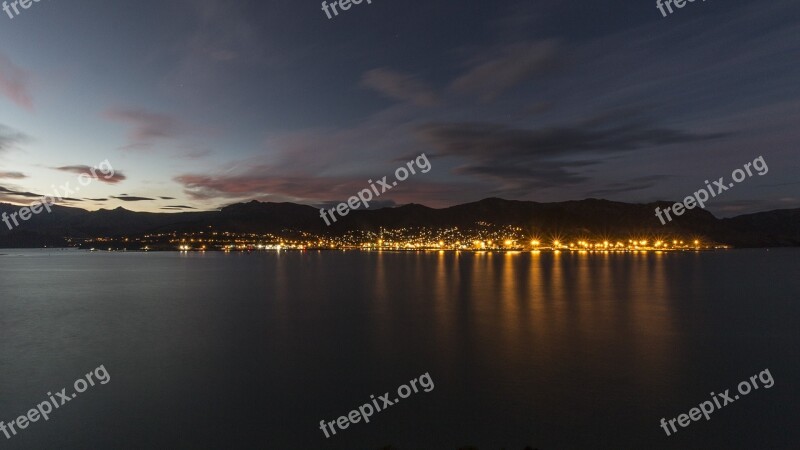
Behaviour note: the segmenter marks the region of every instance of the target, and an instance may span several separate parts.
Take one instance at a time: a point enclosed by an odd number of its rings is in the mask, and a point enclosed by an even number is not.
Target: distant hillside
[[[632,204],[593,199],[553,203],[543,203],[490,198],[481,201],[439,209],[413,204],[392,208],[354,211],[329,227],[324,224],[317,208],[290,203],[263,203],[255,201],[228,206],[219,211],[171,213],[138,213],[119,208],[112,210],[86,211],[81,209],[55,206],[52,213],[40,213],[11,231],[0,221],[0,247],[34,247],[63,245],[65,237],[75,238],[132,236],[155,231],[202,231],[211,228],[220,231],[281,234],[285,230],[303,231],[319,235],[340,235],[353,230],[378,231],[382,228],[419,227],[473,229],[481,223],[517,226],[533,234],[586,235],[643,235],[676,234],[702,236],[739,247],[776,246],[800,246],[800,209],[771,211],[719,220],[705,210],[695,208],[667,225],[661,225],[653,213],[656,206],[667,207],[671,203]],[[0,213],[16,212],[19,207],[0,203]]]
[[[745,246],[800,246],[800,209],[792,209],[790,210],[778,210],[745,215],[721,220],[721,228],[726,232],[722,236],[734,245]]]

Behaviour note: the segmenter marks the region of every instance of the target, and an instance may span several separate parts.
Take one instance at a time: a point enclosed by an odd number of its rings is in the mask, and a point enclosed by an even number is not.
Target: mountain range
[[[352,211],[330,226],[326,226],[317,208],[293,203],[266,203],[254,201],[230,205],[217,211],[166,213],[133,212],[120,207],[113,210],[88,211],[71,207],[53,206],[51,213],[42,212],[11,230],[0,221],[0,248],[33,247],[66,245],[68,238],[118,237],[160,232],[187,232],[209,230],[280,235],[289,232],[304,232],[320,236],[335,236],[354,231],[378,231],[382,229],[415,228],[450,228],[471,229],[483,224],[519,227],[532,235],[591,236],[647,236],[670,235],[693,236],[738,247],[800,246],[800,209],[777,210],[721,219],[702,209],[693,209],[663,226],[653,213],[657,205],[664,209],[672,204],[668,202],[635,204],[596,199],[548,203],[489,198],[480,201],[437,209],[415,204],[380,209]],[[10,214],[19,210],[18,206],[0,203],[0,213]]]

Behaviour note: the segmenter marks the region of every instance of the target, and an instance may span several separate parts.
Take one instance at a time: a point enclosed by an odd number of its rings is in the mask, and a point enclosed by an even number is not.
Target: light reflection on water
[[[798,392],[788,380],[800,379],[798,334],[800,253],[794,250],[765,252],[756,250],[717,253],[455,252],[328,252],[143,254],[22,252],[22,257],[0,257],[0,278],[5,295],[0,296],[0,375],[4,393],[0,419],[27,411],[43,392],[63,385],[102,363],[113,376],[110,383],[18,441],[7,441],[11,447],[107,448],[178,447],[213,448],[379,448],[390,443],[398,448],[455,448],[462,446],[557,449],[568,448],[779,448],[797,438]],[[775,374],[776,386],[728,409],[739,411],[696,424],[666,441],[657,421],[682,413],[707,398],[709,392],[727,387],[767,367]],[[428,371],[437,385],[432,393],[410,397],[367,424],[359,424],[327,441],[317,427],[320,419],[333,420],[369,399]],[[759,432],[743,436],[732,432],[748,427]]]

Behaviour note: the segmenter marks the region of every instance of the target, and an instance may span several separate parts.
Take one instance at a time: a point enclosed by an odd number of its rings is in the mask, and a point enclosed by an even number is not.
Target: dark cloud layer
[[[184,205],[169,205],[161,208],[161,209],[168,210],[191,210],[196,209],[196,208]]]
[[[651,188],[658,185],[661,182],[674,178],[674,176],[666,175],[654,175],[650,176],[638,177],[625,181],[610,183],[599,189],[588,192],[588,196],[605,197],[616,194],[633,192]]]
[[[613,112],[603,116],[584,121],[579,124],[535,129],[520,129],[492,123],[433,123],[420,126],[417,131],[421,139],[433,147],[439,156],[455,157],[464,164],[456,169],[456,173],[489,178],[499,182],[499,187],[493,192],[517,195],[531,189],[581,183],[590,180],[580,169],[600,163],[624,153],[635,151],[645,151],[664,145],[704,141],[721,138],[722,134],[700,134],[658,126],[632,113]]]
[[[122,172],[115,170],[111,173],[103,173],[102,170],[94,168],[94,175],[92,172],[93,168],[85,165],[76,165],[72,166],[65,166],[53,168],[56,170],[73,173],[79,175],[87,175],[101,182],[109,184],[117,184],[127,179],[127,178]]]
[[[0,172],[0,178],[7,179],[21,179],[28,178],[26,177],[28,176],[23,173],[19,172]]]
[[[1,186],[0,187],[0,193],[16,196],[30,198],[39,198],[43,195],[29,192],[25,191],[20,191]]]
[[[128,202],[150,201],[155,201],[155,199],[151,198],[144,197],[130,196],[112,196],[111,198]]]
[[[46,196],[48,197],[48,201],[52,201],[58,203],[83,202],[82,199],[52,196],[51,194],[40,194],[8,188],[9,187],[0,186],[0,201],[9,201],[19,203],[30,203],[31,199],[41,199]]]

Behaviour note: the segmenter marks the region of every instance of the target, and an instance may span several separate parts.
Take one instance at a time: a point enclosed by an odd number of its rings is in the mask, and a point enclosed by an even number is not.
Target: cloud
[[[21,107],[28,110],[33,110],[33,100],[29,90],[29,81],[31,77],[30,73],[14,64],[9,58],[0,53],[0,93],[12,102]]]
[[[53,169],[61,171],[68,172],[80,175],[85,174],[101,182],[109,184],[117,184],[122,181],[126,180],[126,176],[121,172],[117,170],[112,170],[113,174],[108,174],[99,169],[84,165],[74,165],[72,166],[68,166],[56,167]],[[94,175],[92,172],[94,169]]]
[[[37,198],[42,197],[42,195],[29,192],[25,191],[20,191],[12,189],[2,186],[0,186],[0,193],[29,198]]]
[[[176,177],[175,181],[183,185],[185,189],[185,193],[194,199],[227,198],[252,198],[275,197],[281,200],[286,200],[293,197],[298,198],[315,198],[320,195],[331,190],[341,190],[344,180],[330,179],[317,179],[301,176],[268,176],[269,170],[261,173],[257,170],[249,170],[243,173],[214,175],[188,174]],[[353,184],[349,195],[355,192],[356,185]]]
[[[466,162],[454,171],[461,175],[472,175],[491,180],[500,186],[493,192],[515,195],[529,194],[529,189],[579,184],[590,179],[581,169],[603,162],[622,153],[653,148],[661,145],[702,141],[719,138],[723,134],[697,134],[658,126],[630,111],[613,111],[576,124],[532,129],[521,129],[493,123],[432,123],[420,126],[417,131],[420,138],[434,148],[440,156],[456,157]],[[624,186],[611,186],[618,189]]]
[[[187,174],[176,177],[175,181],[183,185],[185,194],[194,200],[226,199],[239,201],[252,200],[279,202],[294,202],[314,205],[339,203],[369,187],[367,180],[369,176],[358,175],[346,176],[296,176],[274,175],[268,167],[251,167],[241,172],[226,172],[219,174]],[[373,199],[373,203],[383,205],[414,202],[424,197],[429,205],[448,205],[453,198],[470,198],[479,194],[475,188],[460,182],[446,183],[435,183],[419,174],[395,188]],[[389,176],[392,172],[390,168],[385,173]],[[375,181],[381,177],[372,177]]]
[[[170,197],[160,196],[159,198],[163,200],[172,200],[176,199],[174,197]]]
[[[144,197],[130,196],[111,196],[111,198],[119,200],[131,202],[146,201],[153,201],[156,199]]]
[[[387,69],[379,68],[366,72],[362,77],[361,84],[387,97],[398,100],[410,102],[418,106],[429,107],[437,105],[439,101],[435,92],[426,83],[411,75],[404,74]]]
[[[539,76],[552,72],[562,65],[562,59],[560,45],[555,39],[536,42],[527,42],[510,45],[487,51],[485,55],[475,58],[469,70],[452,82],[450,88],[455,92],[478,95],[484,101],[493,100],[501,94],[534,77]]]
[[[10,127],[0,124],[0,153],[16,148],[18,144],[33,140],[27,135]]]
[[[519,158],[538,161],[549,158],[587,154],[600,154],[634,150],[645,147],[713,139],[724,136],[720,134],[699,135],[672,129],[655,126],[645,121],[634,120],[619,123],[603,120],[582,123],[577,125],[542,128],[535,130],[513,128],[503,125],[488,123],[459,123],[447,124],[433,123],[421,126],[418,130],[422,138],[432,144],[441,154],[493,159],[508,158]]]
[[[162,209],[180,210],[187,209],[197,209],[195,208],[190,206],[182,205],[169,205],[161,208]]]
[[[177,119],[169,115],[151,112],[140,109],[127,109],[121,108],[106,111],[105,116],[109,119],[127,124],[132,127],[130,134],[130,139],[135,143],[126,147],[128,150],[146,147],[149,142],[156,139],[166,139],[175,138],[183,134],[185,130],[185,125]]]
[[[397,206],[397,202],[393,200],[373,200],[369,202],[369,209],[379,209],[384,208],[393,207]],[[344,201],[344,199],[340,200],[326,201],[324,202],[316,203],[312,206],[319,208],[331,210],[331,209],[335,209],[338,205]],[[354,209],[367,209],[360,205],[360,207]]]
[[[21,191],[2,186],[0,186],[0,200],[27,204],[31,204],[29,199],[40,199],[47,195],[48,199],[52,199],[52,202],[57,203],[82,202],[83,200],[74,198],[64,197],[59,198],[50,196],[49,194],[38,194],[26,191]]]
[[[493,190],[489,192],[493,195],[498,195],[502,194],[515,196],[528,194],[533,188],[544,188],[561,185],[578,184],[589,180],[589,177],[573,172],[577,169],[594,164],[590,162],[540,162],[534,167],[524,167],[514,164],[472,165],[466,165],[455,169],[455,173],[462,175],[468,175],[491,180],[500,184]]]
[[[24,174],[20,172],[0,172],[0,178],[7,179],[23,179],[28,177]]]
[[[658,182],[673,178],[675,176],[667,175],[653,175],[649,176],[637,177],[629,180],[611,183],[602,188],[588,192],[587,195],[592,196],[603,197],[615,194],[624,193],[647,189],[656,186]]]

